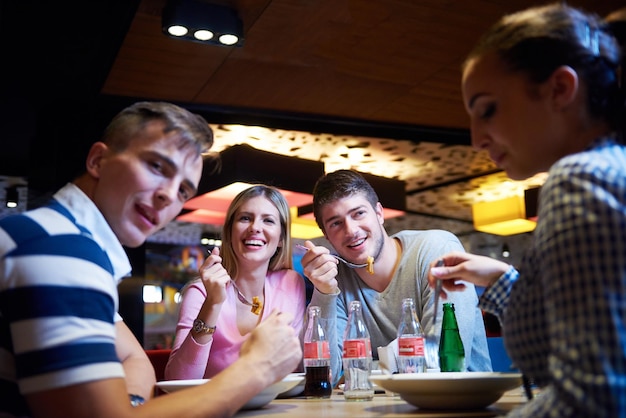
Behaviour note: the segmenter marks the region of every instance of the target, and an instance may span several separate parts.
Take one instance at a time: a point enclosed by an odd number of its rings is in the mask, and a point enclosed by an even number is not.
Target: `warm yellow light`
[[[514,235],[533,231],[536,227],[536,223],[532,221],[523,219],[513,219],[515,220],[506,221],[485,225],[479,227],[475,226],[476,231],[497,235],[504,236]]]
[[[252,186],[252,184],[243,182],[235,182],[219,189],[198,196],[188,201],[183,207],[191,211],[177,217],[177,221],[218,225],[224,225],[227,208],[238,193]],[[287,190],[279,189],[285,198],[290,207],[292,222],[292,237],[303,239],[310,239],[324,236],[321,231],[313,219],[308,219],[298,218],[297,213],[297,207],[311,204],[313,200],[312,194],[300,193]]]
[[[292,238],[303,239],[310,239],[322,237],[323,235],[322,231],[319,228],[314,220],[310,219],[305,219],[297,216],[298,208],[296,207],[290,207],[291,217],[291,234]]]
[[[292,222],[292,226],[291,231],[292,238],[303,239],[310,239],[322,237],[323,235],[322,231],[316,225],[314,226],[303,224],[296,222]]]
[[[519,234],[534,231],[537,222],[526,219],[524,199],[520,196],[513,196],[511,197],[494,201],[476,203],[472,207],[474,227],[477,231],[504,236]]]

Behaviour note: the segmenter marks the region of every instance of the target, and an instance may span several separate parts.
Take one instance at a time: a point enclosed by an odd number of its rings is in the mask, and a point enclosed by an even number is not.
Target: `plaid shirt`
[[[626,148],[610,139],[597,140],[587,151],[562,158],[552,168],[540,196],[539,222],[533,236],[533,243],[524,256],[519,272],[512,267],[481,296],[481,308],[501,317],[507,350],[518,368],[542,388],[540,395],[520,409],[512,412],[510,416],[607,417],[626,417]]]

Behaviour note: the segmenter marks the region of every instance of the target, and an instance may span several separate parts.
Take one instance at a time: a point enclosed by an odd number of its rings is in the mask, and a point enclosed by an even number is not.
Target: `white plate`
[[[370,380],[389,391],[398,393],[403,400],[416,407],[427,409],[469,409],[484,408],[496,402],[505,392],[521,385],[522,381],[521,374],[517,373],[470,372],[442,372],[436,373],[401,374],[370,376]]]
[[[292,388],[284,392],[278,394],[277,398],[288,398],[295,397],[300,395],[304,392],[305,384],[305,373],[292,373],[287,377],[293,376],[302,378],[302,380]]]
[[[304,381],[304,376],[300,374],[290,374],[283,379],[266,388],[245,404],[241,409],[255,409],[260,408],[266,405],[276,398],[278,394],[288,391]],[[191,379],[189,380],[174,380],[157,382],[156,386],[165,392],[169,393],[200,385],[209,381],[211,379]]]

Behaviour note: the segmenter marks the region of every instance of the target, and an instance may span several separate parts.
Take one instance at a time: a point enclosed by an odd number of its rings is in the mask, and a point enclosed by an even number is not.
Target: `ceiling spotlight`
[[[189,30],[185,27],[180,25],[172,25],[167,28],[167,32],[171,35],[175,37],[181,37],[187,34]]]
[[[213,38],[214,36],[213,32],[209,30],[199,30],[194,33],[194,37],[199,40],[202,41],[207,41]],[[223,35],[221,36],[225,36],[227,35]]]
[[[205,246],[210,244],[210,243],[213,239],[211,235],[206,233],[203,233],[200,240],[200,243]]]
[[[19,194],[16,186],[6,187],[6,207],[9,208],[14,208],[18,206]]]
[[[213,4],[198,0],[169,0],[164,7],[162,15],[162,32],[169,36],[207,44],[226,46],[243,46],[243,25],[236,10],[226,5]]]
[[[212,234],[208,232],[203,232],[201,236],[200,243],[205,246],[212,247],[221,247],[222,243],[222,241],[218,238]]]
[[[224,34],[219,36],[219,40],[222,44],[227,45],[235,45],[239,40],[239,39],[236,35],[230,34]]]

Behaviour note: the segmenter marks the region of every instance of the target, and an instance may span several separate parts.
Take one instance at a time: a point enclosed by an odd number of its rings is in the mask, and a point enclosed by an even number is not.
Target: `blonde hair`
[[[222,229],[222,245],[220,253],[223,266],[232,278],[237,276],[238,270],[237,259],[232,244],[232,228],[235,221],[235,216],[242,205],[249,200],[255,197],[262,196],[271,202],[277,209],[279,213],[281,232],[281,244],[277,249],[275,254],[271,257],[268,270],[273,271],[284,269],[292,269],[293,265],[291,243],[291,220],[289,208],[287,201],[279,190],[271,186],[263,185],[254,185],[239,193],[232,201],[227,211],[224,225]]]

